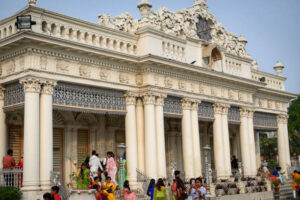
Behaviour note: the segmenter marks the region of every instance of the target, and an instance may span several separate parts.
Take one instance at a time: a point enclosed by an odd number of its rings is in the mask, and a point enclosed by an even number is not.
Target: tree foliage
[[[288,124],[289,140],[291,149],[291,153],[292,155],[297,154],[295,155],[300,155],[300,95],[299,97],[291,102],[288,113],[289,115]]]

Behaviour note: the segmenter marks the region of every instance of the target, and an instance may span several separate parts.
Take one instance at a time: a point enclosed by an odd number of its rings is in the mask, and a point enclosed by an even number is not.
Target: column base
[[[45,192],[46,191],[34,190],[26,190],[28,189],[27,187],[25,191],[22,187],[22,200],[28,200],[43,199],[43,195]],[[47,192],[49,192],[48,190]]]

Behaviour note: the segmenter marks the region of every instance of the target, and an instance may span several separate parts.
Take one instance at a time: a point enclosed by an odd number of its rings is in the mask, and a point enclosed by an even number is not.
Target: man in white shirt
[[[195,184],[191,184],[191,186],[189,190],[189,195],[191,195],[193,200],[205,199],[206,192],[207,192],[205,187],[203,187],[202,182],[203,181],[199,178],[197,178],[195,182]]]
[[[103,168],[98,157],[97,158],[96,152],[94,149],[92,152],[92,156],[90,157],[89,162],[90,170],[91,178],[97,177],[98,175],[98,171],[99,167],[103,172]]]

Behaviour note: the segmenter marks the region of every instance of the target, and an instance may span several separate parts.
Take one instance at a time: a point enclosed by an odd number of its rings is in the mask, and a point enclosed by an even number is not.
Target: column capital
[[[287,115],[289,114],[281,114],[277,115],[277,122],[281,124],[287,124],[289,116]]]
[[[4,100],[4,94],[5,88],[2,86],[0,86],[0,100]]]
[[[197,99],[193,100],[192,101],[192,110],[194,111],[198,111],[199,109],[199,105],[201,102],[201,100],[195,100]]]
[[[23,84],[25,93],[27,92],[34,93],[40,93],[41,89],[41,81],[39,79],[35,78],[24,78],[26,79],[22,79],[21,78],[20,83]]]
[[[223,112],[223,104],[219,103],[215,103],[214,105],[213,103],[214,114],[222,114]]]
[[[125,95],[126,101],[126,105],[136,105],[137,94],[131,92],[127,92]]]
[[[223,108],[222,109],[222,115],[228,115],[228,113],[230,106],[229,104],[222,104]]]
[[[254,113],[254,109],[250,108],[248,110],[248,118],[253,119]]]
[[[238,110],[240,110],[240,116],[243,117],[248,117],[249,108],[245,107],[242,107]]]
[[[192,108],[192,99],[188,98],[184,98],[181,100],[182,106],[182,110],[191,110]]]
[[[166,95],[159,95],[156,99],[156,106],[164,106],[164,99],[168,96]]]
[[[42,85],[42,89],[41,92],[42,94],[46,94],[53,95],[54,88],[57,84],[57,82],[56,81],[48,80],[43,80],[41,81]]]
[[[151,92],[147,92],[142,95],[143,99],[144,105],[155,105],[156,97],[157,95]]]

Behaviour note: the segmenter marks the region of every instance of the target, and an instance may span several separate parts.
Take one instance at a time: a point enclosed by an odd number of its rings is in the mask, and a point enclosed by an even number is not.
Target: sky
[[[210,12],[226,27],[227,31],[232,32],[238,35],[242,34],[248,40],[247,51],[251,54],[251,58],[258,61],[260,70],[275,74],[273,67],[278,60],[285,66],[283,76],[287,77],[286,86],[286,90],[300,95],[300,0],[207,0]],[[128,11],[135,18],[140,18],[139,10],[136,7],[140,0],[111,0],[107,1],[103,0],[37,0],[37,6],[77,18],[96,23],[98,14],[108,14],[115,16]],[[27,6],[27,0],[0,0],[0,19],[8,17]],[[193,5],[193,0],[148,0],[152,3],[154,11],[159,7],[164,6],[174,11]]]

